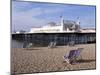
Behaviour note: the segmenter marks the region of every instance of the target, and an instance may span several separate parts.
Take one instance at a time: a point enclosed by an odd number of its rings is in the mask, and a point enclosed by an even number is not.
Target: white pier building
[[[95,32],[95,29],[81,29],[80,26],[80,22],[78,18],[77,22],[69,20],[64,20],[62,16],[61,19],[60,24],[57,25],[55,22],[51,22],[44,26],[39,28],[31,28],[30,32],[28,33],[73,33],[77,32],[81,33],[94,32]]]

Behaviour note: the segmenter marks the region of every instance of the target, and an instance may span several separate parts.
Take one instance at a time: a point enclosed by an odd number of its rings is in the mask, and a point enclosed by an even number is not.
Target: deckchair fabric
[[[77,58],[81,56],[81,52],[83,49],[84,48],[79,48],[75,50],[72,50],[70,51],[68,56],[65,55],[64,58],[67,62],[69,60],[71,62],[75,61],[73,62],[77,61],[76,57]]]

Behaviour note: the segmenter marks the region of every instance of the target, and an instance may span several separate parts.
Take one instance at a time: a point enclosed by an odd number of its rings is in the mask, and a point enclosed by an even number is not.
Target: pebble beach
[[[14,74],[23,74],[28,73],[26,74],[30,73],[28,74],[32,73],[47,72],[63,71],[83,70],[94,69],[96,69],[96,48],[95,44],[79,44],[81,45],[69,46],[58,46],[54,48],[43,47],[39,47],[25,48],[12,48],[11,51],[11,73]],[[82,61],[78,63],[73,65],[69,64],[64,61],[63,57],[66,53],[68,55],[71,49],[72,50],[73,50],[78,48],[83,48],[82,55]]]

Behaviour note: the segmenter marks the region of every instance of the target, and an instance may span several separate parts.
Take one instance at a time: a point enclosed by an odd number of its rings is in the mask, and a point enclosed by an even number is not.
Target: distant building
[[[59,25],[58,26],[55,22],[51,22],[44,26],[40,28],[31,28],[30,32],[28,33],[60,33],[65,32],[66,34],[66,32],[70,33],[77,32],[95,32],[95,30],[93,29],[87,29],[85,30],[80,28],[80,23],[79,18],[77,22],[69,20],[64,20],[62,16],[61,19],[61,20]]]
[[[20,34],[21,33],[25,33],[27,31],[21,30],[14,33]]]

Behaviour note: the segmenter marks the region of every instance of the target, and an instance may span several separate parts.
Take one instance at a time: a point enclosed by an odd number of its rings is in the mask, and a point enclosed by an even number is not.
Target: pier
[[[22,33],[18,34],[12,34],[12,40],[15,40],[23,42],[32,43],[39,45],[44,46],[48,45],[50,42],[57,42],[57,45],[67,45],[71,42],[74,42],[76,44],[85,44],[92,43],[96,43],[96,33]]]

